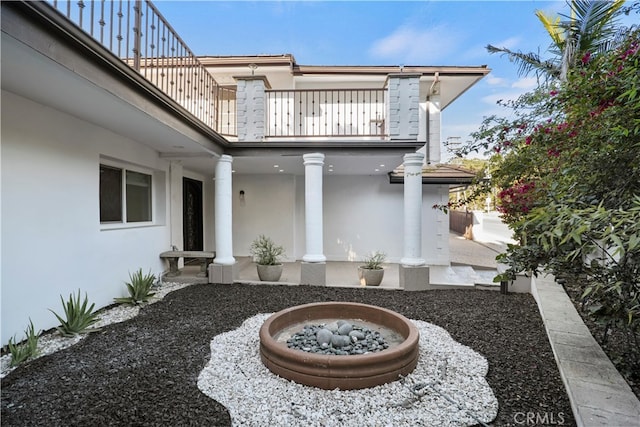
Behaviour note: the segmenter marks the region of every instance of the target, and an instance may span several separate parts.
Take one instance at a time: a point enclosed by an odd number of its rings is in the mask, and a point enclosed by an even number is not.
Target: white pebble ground
[[[445,329],[423,321],[412,320],[420,332],[420,348],[419,361],[415,370],[403,380],[363,390],[324,390],[295,383],[277,376],[269,371],[261,362],[259,354],[259,328],[271,314],[259,314],[246,320],[238,329],[215,336],[211,343],[211,359],[198,378],[198,389],[230,410],[233,426],[341,426],[468,426],[492,421],[497,416],[498,402],[485,377],[488,371],[488,364],[486,359],[468,347],[454,341]]]

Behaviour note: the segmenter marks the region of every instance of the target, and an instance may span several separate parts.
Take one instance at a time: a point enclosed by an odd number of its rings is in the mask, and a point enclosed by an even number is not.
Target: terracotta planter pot
[[[261,281],[269,281],[274,282],[279,280],[282,274],[283,268],[283,264],[271,265],[262,265],[258,264],[257,267],[258,276]]]
[[[363,267],[359,267],[358,271],[360,283],[369,286],[378,286],[381,284],[384,274],[384,269],[368,269]]]

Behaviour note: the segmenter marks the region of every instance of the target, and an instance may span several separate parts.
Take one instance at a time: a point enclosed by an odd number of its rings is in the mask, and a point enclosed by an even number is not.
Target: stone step
[[[453,288],[457,287],[464,288],[478,287],[487,288],[491,288],[495,287],[499,289],[500,283],[493,283],[493,278],[498,274],[497,270],[474,269],[472,266],[430,266],[429,271],[430,279],[430,286],[446,288]]]
[[[476,286],[487,287],[495,287],[500,288],[500,282],[495,283],[493,280],[499,272],[495,270],[475,269],[477,277],[476,283],[475,281]]]

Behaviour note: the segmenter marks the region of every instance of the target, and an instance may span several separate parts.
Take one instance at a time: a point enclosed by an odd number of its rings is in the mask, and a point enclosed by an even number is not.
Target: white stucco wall
[[[390,185],[387,176],[325,176],[324,202],[325,252],[328,260],[359,261],[372,252],[377,250],[387,253],[389,261],[397,261],[402,258],[403,244],[403,185]]]
[[[157,254],[169,246],[168,180],[169,165],[151,149],[89,123],[51,109],[8,92],[2,91],[2,165],[1,300],[2,345],[15,333],[17,340],[21,340],[30,317],[37,329],[45,330],[59,324],[48,308],[62,314],[60,295],[67,299],[70,293],[76,293],[78,289],[99,307],[112,303],[114,297],[126,295],[125,280],[138,268],[158,274],[164,268]],[[99,221],[99,162],[105,157],[127,161],[152,173],[158,198],[154,207],[154,216],[159,219],[151,226],[104,230]]]
[[[403,185],[389,183],[387,176],[336,176],[324,175],[323,180],[323,202],[324,254],[329,261],[359,261],[375,249],[387,253],[389,262],[399,262],[403,255]],[[288,260],[300,260],[305,255],[304,176],[280,175],[233,175],[233,243],[235,256],[248,256],[250,242],[259,234],[267,234],[286,248]],[[448,230],[448,216],[431,208],[434,205],[448,199],[448,188],[444,186],[423,186],[423,223],[422,228],[423,256],[429,264],[447,265],[449,261]],[[244,201],[240,201],[239,190],[245,191]]]
[[[245,175],[233,174],[232,182],[233,194],[232,202],[233,216],[233,244],[235,256],[248,256],[251,243],[256,237],[262,234],[272,238],[276,244],[284,246],[286,253],[286,260],[295,260],[299,252],[295,246],[296,222],[296,212],[294,208],[296,201],[295,183],[298,177],[291,175]],[[240,191],[244,191],[244,200],[240,200]]]

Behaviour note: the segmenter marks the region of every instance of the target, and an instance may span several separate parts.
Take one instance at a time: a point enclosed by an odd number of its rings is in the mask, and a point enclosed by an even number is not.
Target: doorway
[[[183,177],[183,246],[185,251],[203,251],[203,183],[200,181]],[[185,264],[195,260],[185,258]],[[199,260],[195,259],[196,263]]]

